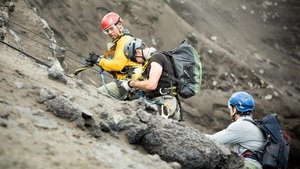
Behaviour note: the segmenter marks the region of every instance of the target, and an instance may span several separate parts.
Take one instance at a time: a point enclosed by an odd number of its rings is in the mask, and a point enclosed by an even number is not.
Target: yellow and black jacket
[[[120,36],[120,38],[114,41],[112,46],[109,51],[107,51],[104,55],[105,59],[101,59],[99,63],[98,63],[100,67],[101,67],[106,71],[112,73],[115,78],[119,80],[126,79],[133,79],[138,80],[137,75],[136,75],[131,71],[136,68],[142,67],[142,65],[135,62],[133,62],[128,59],[127,58],[124,53],[124,47],[127,42],[133,37],[127,34],[125,34]]]

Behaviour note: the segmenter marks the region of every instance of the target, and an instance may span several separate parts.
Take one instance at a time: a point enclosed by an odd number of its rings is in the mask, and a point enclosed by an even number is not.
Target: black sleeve
[[[163,72],[167,73],[168,75],[175,76],[173,66],[170,59],[168,58],[169,57],[160,52],[156,52],[158,53],[154,53],[150,60],[150,65],[152,61],[153,62],[156,62],[162,66],[163,70]]]
[[[165,57],[162,53],[157,52],[155,53],[154,53],[150,60],[150,64],[152,62],[156,62],[162,66],[163,67],[164,67]]]

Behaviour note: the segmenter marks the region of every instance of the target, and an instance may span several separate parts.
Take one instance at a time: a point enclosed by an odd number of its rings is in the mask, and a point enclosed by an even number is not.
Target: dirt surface
[[[259,118],[271,112],[276,112],[285,129],[287,129],[293,139],[293,144],[291,148],[289,168],[298,168],[300,124],[299,114],[300,110],[300,40],[300,3],[296,0],[279,0],[257,1],[236,0],[220,1],[189,0],[141,1],[134,0],[106,1],[89,0],[85,1],[78,1],[16,0],[15,5],[15,11],[10,15],[8,28],[16,33],[20,40],[14,36],[12,32],[8,31],[5,40],[42,60],[47,63],[51,63],[52,54],[48,47],[48,41],[40,37],[49,34],[41,23],[41,18],[45,20],[54,32],[58,43],[67,48],[66,69],[67,74],[72,73],[76,68],[81,67],[84,59],[92,49],[99,53],[105,52],[106,44],[111,40],[100,31],[99,24],[101,19],[108,11],[115,11],[123,16],[125,28],[129,28],[133,35],[140,37],[150,46],[154,46],[159,50],[168,50],[174,48],[185,38],[189,38],[201,56],[201,60],[203,67],[203,78],[200,94],[190,99],[182,100],[185,113],[186,123],[205,133],[212,133],[226,127],[230,122],[226,103],[231,94],[236,91],[243,90],[250,93],[255,97],[256,105],[255,117]],[[65,84],[49,79],[46,68],[35,63],[29,58],[0,43],[1,73],[0,117],[1,143],[0,156],[0,168],[71,168],[154,168],[173,167],[155,156],[146,155],[140,147],[127,144],[125,137],[117,139],[109,135],[103,135],[100,140],[77,128],[74,123],[58,118],[48,111],[45,105],[37,103],[36,88],[45,86],[78,98],[80,104],[95,111],[96,99],[102,99],[106,100],[99,109],[111,109],[117,112],[129,103],[120,103],[98,94],[96,89],[101,83],[98,72],[92,69],[84,71],[73,84]],[[47,45],[42,45],[32,40],[33,39]]]

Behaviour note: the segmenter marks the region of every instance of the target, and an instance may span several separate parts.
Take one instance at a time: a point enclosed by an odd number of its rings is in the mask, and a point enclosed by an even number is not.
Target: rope
[[[0,42],[15,50],[16,50],[21,53],[28,57],[32,58],[34,60],[38,63],[49,68],[51,67],[51,66],[44,62],[29,54],[19,49],[18,48],[11,45],[1,40],[0,41]],[[114,77],[109,76],[105,74],[104,74],[102,69],[101,69],[99,70],[98,70],[100,74],[100,76],[102,80],[102,82],[104,86],[108,92],[113,98],[118,99],[119,99],[119,97],[109,89],[107,88],[105,79],[104,75],[108,77],[112,78]],[[94,70],[96,70],[95,68]]]
[[[29,54],[8,43],[1,40],[0,41],[0,42],[17,51],[34,60],[38,63],[49,68],[51,67],[51,66],[44,62]],[[104,75],[113,79],[114,79],[114,78],[110,76],[103,73],[103,69],[100,68],[100,70],[97,70],[93,68],[91,69],[98,71],[102,80],[102,82],[104,86],[108,92],[112,97],[116,99],[120,99],[117,95],[110,90],[106,85],[106,83]],[[40,43],[40,42],[33,40],[35,39],[29,38],[31,39],[38,43]]]
[[[16,50],[21,53],[28,57],[32,58],[33,59],[38,63],[47,67],[50,68],[51,66],[44,62],[29,54],[11,45],[1,40],[0,42],[6,45],[15,50]]]
[[[114,79],[114,77],[112,77],[106,74],[104,74],[102,68],[99,69],[101,70],[98,70],[92,67],[92,69],[99,72],[102,80],[103,85],[104,85],[108,92],[111,96],[117,99],[119,99],[118,96],[109,89],[107,88],[105,78],[104,76]],[[1,42],[5,44],[15,50],[16,50],[29,57],[36,61],[36,62],[49,68],[52,67],[46,63],[27,53],[5,42],[1,40]],[[23,36],[39,44],[59,53],[63,53],[62,52],[52,48],[48,45],[34,39],[26,35],[25,34],[10,27],[8,28]],[[20,28],[32,33],[33,34],[38,36],[48,41],[50,41],[49,38],[43,36],[39,34],[34,32],[27,28],[21,25],[16,23],[9,20],[9,22],[20,27]],[[67,48],[65,48],[66,50],[71,52],[81,57],[83,57],[82,55],[74,51]],[[65,55],[66,57],[71,59],[81,64],[86,65],[81,62],[71,57],[69,57],[66,55]],[[61,47],[64,46],[56,42],[51,41],[51,43],[53,43]]]
[[[44,39],[49,40],[48,38],[41,35],[32,31],[29,29],[21,25],[16,23],[9,20],[9,22],[22,28],[23,29],[28,31],[29,32],[33,33],[33,34],[38,36]],[[85,57],[80,54],[70,49],[66,48],[66,50],[71,52],[81,57]],[[59,46],[63,47],[64,46],[56,42],[51,42]]]
[[[0,41],[0,42],[17,51],[34,60],[38,63],[42,65],[48,67],[46,68],[50,68],[52,67],[48,64],[44,62],[29,54],[8,43],[1,40]],[[104,76],[114,79],[114,78],[108,75],[104,74],[102,69],[98,70],[95,69],[95,68],[91,68],[94,69],[92,70],[99,71],[100,75],[100,76],[102,79],[103,83],[111,96],[113,96],[113,97],[118,99],[119,98],[106,87],[105,77]]]
[[[16,29],[12,29],[10,26],[10,29],[23,36],[24,37],[25,37],[37,43],[42,45],[43,46],[55,51],[59,53],[63,53],[61,51],[50,48],[49,45],[45,44],[34,39],[20,32],[15,30]],[[70,59],[75,61],[76,62],[83,64],[83,63],[71,57],[68,57],[66,54],[66,57]],[[48,41],[50,40],[48,39],[47,39]]]
[[[45,44],[34,39],[30,37],[19,31],[17,31],[14,29],[10,27],[9,27],[10,29],[27,38],[39,44],[41,44],[41,45],[46,47],[59,53],[63,53],[62,52],[51,48],[46,44]],[[14,24],[27,31],[33,33],[33,34],[38,36],[48,41],[50,41],[49,39],[30,30],[21,25],[16,23],[9,20],[9,22]],[[84,63],[66,55],[66,57],[74,61],[83,65],[85,65]],[[66,48],[66,50],[67,50],[81,57],[83,57],[83,56],[76,52],[72,50]],[[51,41],[51,42],[56,44],[60,46],[62,46],[61,44]],[[114,78],[105,74],[104,75],[110,78],[114,79]],[[92,70],[97,71],[98,71],[97,69],[93,68],[92,69]],[[16,47],[12,47],[14,50],[15,48],[18,49]],[[35,57],[34,60],[37,60]],[[10,46],[12,46],[11,44]],[[21,52],[23,52],[22,50]]]

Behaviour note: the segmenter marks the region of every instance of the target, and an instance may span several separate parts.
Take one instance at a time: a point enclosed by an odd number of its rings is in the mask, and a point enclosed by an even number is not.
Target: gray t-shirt
[[[257,150],[262,146],[265,141],[265,139],[262,132],[257,126],[252,123],[248,121],[242,120],[244,119],[248,119],[253,120],[251,116],[241,116],[239,119],[234,122],[231,123],[227,128],[212,135],[205,135],[212,139],[216,142],[222,144],[229,144],[231,147],[231,149],[240,155],[247,150],[253,151]]]

